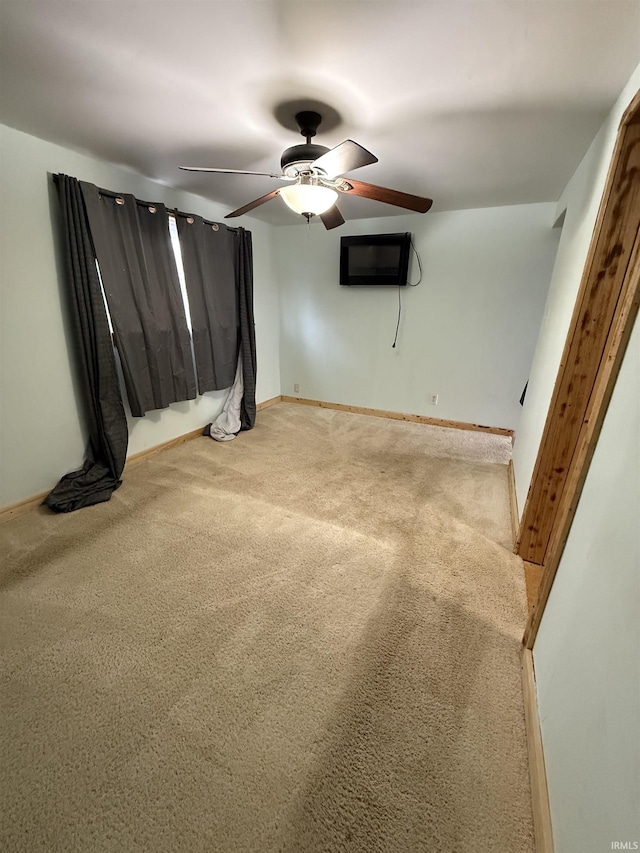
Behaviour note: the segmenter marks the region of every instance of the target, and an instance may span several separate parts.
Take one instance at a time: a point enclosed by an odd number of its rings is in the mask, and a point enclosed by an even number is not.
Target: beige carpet
[[[518,650],[527,612],[521,564],[505,547],[510,545],[506,439],[282,403],[261,413],[255,430],[226,445],[200,438],[133,466],[110,503],[63,517],[33,512],[0,527],[4,564],[1,589],[2,719],[0,848],[5,851],[179,851],[293,853],[531,852],[533,843]]]

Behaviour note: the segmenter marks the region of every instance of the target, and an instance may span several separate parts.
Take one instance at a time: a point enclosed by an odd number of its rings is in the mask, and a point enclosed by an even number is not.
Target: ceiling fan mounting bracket
[[[311,138],[312,138],[316,135],[318,126],[321,124],[322,118],[318,112],[310,110],[304,110],[296,113],[295,118],[301,133],[306,139],[308,144]]]

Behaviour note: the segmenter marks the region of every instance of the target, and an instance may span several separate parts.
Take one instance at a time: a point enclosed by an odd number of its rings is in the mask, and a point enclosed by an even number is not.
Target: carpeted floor
[[[0,849],[10,851],[273,853],[485,853],[532,853],[533,839],[518,650],[527,613],[521,562],[509,551],[508,439],[281,403],[259,414],[257,428],[224,445],[202,437],[132,467],[111,502],[67,516],[32,513],[1,526],[1,666]]]

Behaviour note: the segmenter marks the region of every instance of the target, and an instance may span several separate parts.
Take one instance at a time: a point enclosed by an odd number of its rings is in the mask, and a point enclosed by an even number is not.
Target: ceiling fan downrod
[[[306,138],[306,143],[310,144],[312,138],[316,136],[318,127],[323,119],[320,114],[314,111],[300,111],[295,115],[295,119],[300,131],[301,135]]]
[[[283,153],[281,159],[281,167],[284,174],[290,177],[295,177],[300,174],[311,174],[310,167],[312,163],[330,150],[325,146],[314,144],[310,141],[316,136],[318,127],[322,120],[321,116],[317,111],[306,110],[296,113],[295,118],[301,134],[306,140],[306,144],[299,144],[286,149]]]

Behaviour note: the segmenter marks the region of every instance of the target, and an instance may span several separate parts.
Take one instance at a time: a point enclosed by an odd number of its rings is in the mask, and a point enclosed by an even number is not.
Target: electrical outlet
[[[438,403],[439,395],[437,394],[431,394],[430,397],[430,404],[435,405],[439,404]]]
[[[300,392],[300,385],[298,384],[294,384],[293,388],[294,392],[294,394],[299,394]]]

